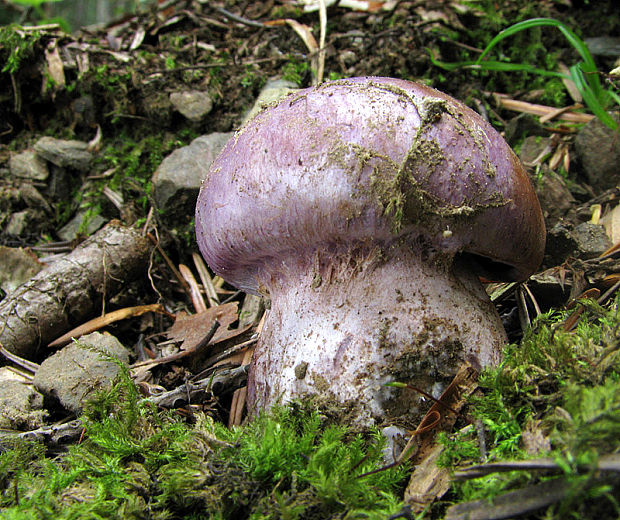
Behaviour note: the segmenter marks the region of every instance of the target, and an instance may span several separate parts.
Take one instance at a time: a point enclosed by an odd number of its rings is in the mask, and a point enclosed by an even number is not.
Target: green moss
[[[121,364],[123,374],[111,390],[99,394],[86,406],[83,418],[85,429],[84,440],[59,456],[47,459],[43,446],[35,442],[15,442],[0,454],[0,505],[3,509],[3,518],[150,518],[157,519],[180,518],[305,518],[385,518],[401,507],[397,492],[407,472],[403,467],[364,475],[382,465],[383,439],[376,430],[364,435],[351,433],[346,427],[330,424],[317,411],[303,407],[277,408],[244,427],[231,430],[198,413],[192,426],[182,422],[171,413],[161,411],[141,398],[125,367]]]
[[[577,488],[564,503],[550,507],[543,517],[554,518],[568,508],[574,508],[573,513],[580,518],[599,518],[600,509],[587,500],[594,494],[604,499],[599,504],[614,510],[613,488],[590,480],[587,472],[578,471],[578,464],[590,464],[604,454],[617,452],[620,447],[620,302],[620,296],[607,310],[590,301],[581,302],[587,309],[574,332],[565,332],[562,327],[568,313],[551,313],[541,316],[520,344],[507,347],[503,364],[499,368],[485,371],[478,382],[484,393],[472,399],[472,415],[484,425],[487,445],[487,459],[491,461],[522,459],[536,457],[528,452],[523,433],[533,429],[546,440],[547,449],[537,455],[554,457]],[[516,471],[503,474],[494,474],[453,485],[454,495],[457,501],[487,498],[545,477],[522,471]],[[454,435],[441,434],[440,439],[445,448],[439,463],[446,467],[478,463],[481,456],[476,429],[471,426]]]
[[[0,64],[2,65],[1,72],[7,72],[10,74],[15,74],[23,63],[33,57],[36,45],[40,40],[42,36],[39,31],[26,31],[20,30],[20,26],[12,24],[0,28]]]
[[[303,86],[304,80],[308,73],[310,67],[308,62],[302,61],[292,58],[290,61],[284,64],[281,70],[282,79],[296,83],[299,87]]]

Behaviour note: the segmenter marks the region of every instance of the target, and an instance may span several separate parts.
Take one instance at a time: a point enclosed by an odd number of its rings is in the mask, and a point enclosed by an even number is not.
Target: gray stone
[[[257,98],[254,105],[246,115],[243,122],[246,122],[253,117],[266,106],[276,101],[292,92],[299,90],[297,84],[293,82],[281,79],[267,81]]]
[[[28,280],[44,268],[44,265],[37,260],[36,255],[21,248],[13,248],[4,246],[0,246],[0,266],[3,266],[0,270],[0,287],[7,292],[9,292]]]
[[[31,184],[27,182],[23,182],[19,188],[20,196],[22,200],[29,208],[42,210],[50,216],[54,216],[54,211],[48,202],[38,190]]]
[[[576,136],[575,143],[575,149],[588,183],[596,190],[600,191],[615,187],[618,183],[618,175],[620,171],[620,138],[618,134],[603,124],[598,119],[594,119],[583,127]],[[616,115],[614,119],[620,123],[620,118]]]
[[[46,359],[41,365],[34,378],[34,386],[46,396],[57,400],[68,410],[77,414],[81,412],[85,400],[93,396],[94,392],[110,387],[121,370],[117,364],[103,359],[101,352],[111,354],[127,364],[129,360],[129,351],[112,335],[95,332],[79,338],[78,342],[70,344]]]
[[[555,265],[563,262],[570,256],[582,259],[589,259],[597,257],[611,246],[611,241],[605,232],[604,227],[598,224],[593,224],[589,222],[582,223],[575,226],[568,222],[560,221],[548,231],[545,253],[547,260]]]
[[[47,136],[39,139],[34,146],[35,152],[42,158],[60,167],[68,167],[83,172],[88,170],[93,158],[92,154],[88,150],[88,144],[84,142],[75,140],[62,140]]]
[[[573,233],[581,259],[587,259],[596,258],[612,246],[611,240],[608,236],[603,226],[598,224],[594,224],[589,222],[585,222],[576,226]]]
[[[43,396],[30,385],[16,380],[4,380],[0,386],[0,428],[19,430],[29,430],[39,428],[44,424],[47,417],[47,413],[43,408],[44,401]]]
[[[13,213],[10,218],[5,231],[8,235],[13,236],[19,236],[23,235],[28,228],[31,217],[31,211],[27,209],[25,210]]]
[[[584,40],[588,48],[593,55],[604,56],[614,58],[618,58],[620,55],[620,38],[608,36],[601,36],[588,38]]]
[[[536,297],[543,301],[548,305],[560,307],[564,305],[571,293],[573,282],[572,277],[568,276],[561,280],[558,275],[557,269],[555,267],[533,275],[528,280],[528,285],[532,290]]]
[[[523,142],[519,153],[519,157],[525,166],[534,166],[536,162],[540,163],[540,158],[542,154],[550,155],[552,151],[551,144],[551,139],[549,138],[538,136],[528,136]]]
[[[34,150],[27,150],[18,154],[12,155],[9,161],[9,168],[12,177],[37,181],[45,181],[49,175],[49,171],[46,162],[36,154]]]
[[[188,91],[176,92],[170,94],[170,101],[176,110],[188,119],[192,121],[200,121],[204,116],[210,112],[213,106],[213,103],[208,93],[203,91],[192,90]]]
[[[543,136],[547,137],[549,133],[539,121],[539,118],[530,114],[521,113],[508,121],[505,128],[505,139],[513,147],[518,143],[526,136]]]
[[[37,227],[44,224],[50,220],[40,209],[28,208],[27,209],[17,212],[12,213],[9,219],[9,221],[4,231],[7,235],[18,237],[26,237],[31,235]]]
[[[535,189],[541,205],[545,219],[546,224],[550,226],[554,225],[558,219],[566,216],[575,207],[576,203],[575,199],[568,188],[564,179],[560,176],[543,165],[543,173],[535,184]]]
[[[196,201],[201,184],[214,160],[233,133],[214,133],[196,138],[190,145],[177,149],[163,160],[152,178],[155,201],[159,209],[164,211],[163,219],[170,221],[189,221],[194,215]]]
[[[81,233],[87,236],[90,236],[103,226],[107,221],[105,218],[98,214],[92,215],[87,211],[79,211],[67,224],[58,230],[57,235],[63,240],[71,241],[78,237]]]

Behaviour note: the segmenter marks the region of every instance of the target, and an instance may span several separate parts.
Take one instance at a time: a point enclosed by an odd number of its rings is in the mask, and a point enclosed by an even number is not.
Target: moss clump
[[[4,73],[15,74],[19,69],[23,62],[34,56],[34,52],[37,44],[42,36],[40,31],[22,31],[19,26],[13,24],[4,27],[0,27],[0,63],[1,67],[0,71]]]
[[[281,70],[282,79],[296,83],[299,87],[303,86],[307,79],[310,72],[310,67],[308,63],[303,61],[300,61],[292,57],[291,60],[284,64]]]
[[[499,368],[485,371],[479,379],[483,394],[472,399],[473,414],[485,426],[487,445],[486,461],[530,459],[541,456],[553,457],[563,470],[564,477],[574,484],[574,490],[563,503],[554,505],[540,513],[540,518],[559,518],[569,511],[577,518],[601,518],[601,514],[619,515],[620,510],[616,501],[618,482],[610,479],[603,484],[592,478],[595,472],[582,469],[593,464],[603,455],[617,452],[620,448],[620,296],[607,310],[590,301],[582,301],[587,310],[575,330],[567,333],[562,326],[568,313],[551,313],[541,316],[519,345],[512,345],[507,348],[504,361]],[[452,498],[458,501],[491,498],[505,491],[550,478],[544,474],[519,471],[493,474],[454,485]],[[445,447],[440,463],[448,467],[478,463],[482,454],[475,429],[470,427],[454,435],[441,434],[440,438]]]
[[[0,505],[4,518],[147,518],[158,519],[181,518],[259,519],[264,518],[385,518],[399,509],[398,487],[407,472],[403,468],[388,470],[365,476],[366,472],[382,467],[383,438],[375,431],[367,435],[353,434],[344,427],[326,424],[326,419],[316,411],[299,408],[279,408],[244,427],[231,430],[203,415],[197,415],[195,425],[189,425],[160,410],[141,398],[124,367],[121,379],[110,391],[101,393],[86,407],[84,440],[56,458],[46,458],[44,447],[35,442],[16,442],[0,454]]]

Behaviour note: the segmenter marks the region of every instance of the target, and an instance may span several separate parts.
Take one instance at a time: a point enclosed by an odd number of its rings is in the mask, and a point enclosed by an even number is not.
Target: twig
[[[189,267],[183,264],[179,264],[179,272],[183,277],[190,287],[191,292],[192,296],[191,299],[196,313],[206,312],[207,307],[194,276]]]
[[[268,27],[264,23],[251,20],[237,15],[223,8],[216,6],[211,5],[211,8],[217,12],[230,19],[237,22],[251,27],[256,27],[261,28]]]
[[[239,344],[229,348],[217,355],[207,359],[204,363],[204,367],[208,367],[193,378],[198,379],[204,376],[205,372],[210,369],[213,365],[231,356],[244,350],[251,345],[257,342],[259,338],[257,336]]]
[[[236,291],[220,303],[223,305],[232,301],[244,292],[240,290],[238,290]]]
[[[125,308],[110,312],[88,321],[71,330],[48,344],[48,347],[60,347],[68,344],[71,340],[98,330],[117,321],[132,317],[140,316],[148,312],[155,312],[171,316],[164,308],[162,304],[151,304]]]
[[[41,367],[36,363],[32,362],[17,355],[9,351],[0,344],[0,354],[9,360],[25,369],[34,374]]]
[[[158,240],[149,232],[147,232],[146,236],[154,245],[158,251],[181,285],[184,291],[190,300],[191,302],[192,296],[191,289],[181,274],[173,263],[163,250],[160,245]]]
[[[216,394],[222,393],[233,388],[238,388],[243,385],[247,377],[248,369],[248,365],[243,365],[238,367],[222,369],[217,371],[211,376],[196,382],[187,382],[173,390],[154,396],[148,398],[148,400],[158,406],[169,408],[174,408],[187,403],[197,395],[206,391]]]
[[[192,257],[196,268],[207,295],[207,304],[209,307],[214,306],[219,304],[219,297],[213,284],[213,281],[209,273],[204,261],[201,256],[193,252]]]
[[[620,288],[620,280],[617,282],[601,296],[598,298],[597,303],[601,304],[605,302],[610,296]]]
[[[325,47],[327,24],[327,13],[325,0],[319,0],[319,11],[320,29],[319,52],[318,57],[317,84],[321,84],[323,81],[325,62]]]
[[[502,94],[497,93],[493,93],[501,107],[509,110],[541,116],[544,116],[556,112],[557,108],[534,104],[522,101],[511,99]],[[590,114],[578,113],[569,111],[559,115],[558,118],[569,122],[582,123],[588,123],[596,117]]]
[[[190,398],[206,391],[216,395],[231,389],[241,387],[247,378],[248,366],[220,369],[210,377],[194,383],[187,383],[175,389],[158,395],[145,398],[144,400],[151,402],[158,406],[165,407],[173,407],[177,405],[187,403],[188,393]],[[83,422],[79,419],[62,424],[46,426],[30,431],[17,433],[9,432],[0,432],[0,446],[2,440],[19,438],[24,439],[36,439],[54,445],[76,441],[82,435],[84,428]]]
[[[528,460],[499,462],[476,465],[471,466],[455,472],[454,477],[455,480],[464,480],[478,478],[489,474],[514,471],[531,471],[535,470],[561,472],[562,469],[553,458],[541,458]],[[578,470],[587,471],[594,469],[600,471],[609,471],[620,472],[620,454],[611,454],[601,456],[594,468],[590,465],[584,464],[578,466]]]

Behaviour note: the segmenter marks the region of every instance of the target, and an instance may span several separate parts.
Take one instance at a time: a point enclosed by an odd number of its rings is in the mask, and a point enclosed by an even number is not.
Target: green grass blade
[[[610,98],[614,100],[616,104],[620,105],[620,97],[616,92],[612,91],[607,91],[610,97]]]
[[[437,60],[429,49],[427,50],[432,63],[436,66],[448,71],[454,70],[458,68],[469,68],[479,70],[504,71],[518,71],[538,74],[541,75],[567,79],[571,77],[556,71],[551,71],[534,67],[528,64],[514,63],[498,61],[485,61],[481,63],[477,61],[465,61],[448,63]]]
[[[579,65],[574,65],[570,67],[571,78],[581,93],[584,101],[589,110],[607,126],[613,130],[618,130],[619,126],[617,122],[613,119],[605,109],[599,98],[588,83],[584,76],[584,72]],[[608,93],[603,91],[606,96]]]
[[[527,29],[544,26],[554,27],[561,31],[570,44],[579,54],[583,61],[583,69],[587,74],[587,82],[596,96],[602,101],[605,97],[598,75],[596,65],[592,56],[585,42],[578,37],[570,28],[558,20],[550,18],[534,18],[517,23],[505,29],[493,38],[476,61],[480,64],[481,60],[500,42],[506,38]]]
[[[462,67],[476,64],[476,61],[471,61],[455,62],[451,63],[440,61],[435,58],[431,49],[425,48],[433,65],[448,71],[452,71]]]
[[[486,61],[480,64],[474,63],[470,65],[465,65],[464,68],[468,68],[480,70],[498,71],[505,72],[524,72],[533,73],[544,76],[567,78],[570,76],[555,71],[551,71],[534,67],[528,64],[515,63],[495,61]]]
[[[528,29],[543,26],[549,26],[558,28],[562,32],[569,42],[579,53],[582,58],[588,65],[588,67],[592,67],[596,70],[593,58],[584,42],[568,27],[560,21],[550,18],[534,18],[517,23],[503,30],[491,40],[480,56],[477,61],[479,62],[500,42],[506,38]]]

